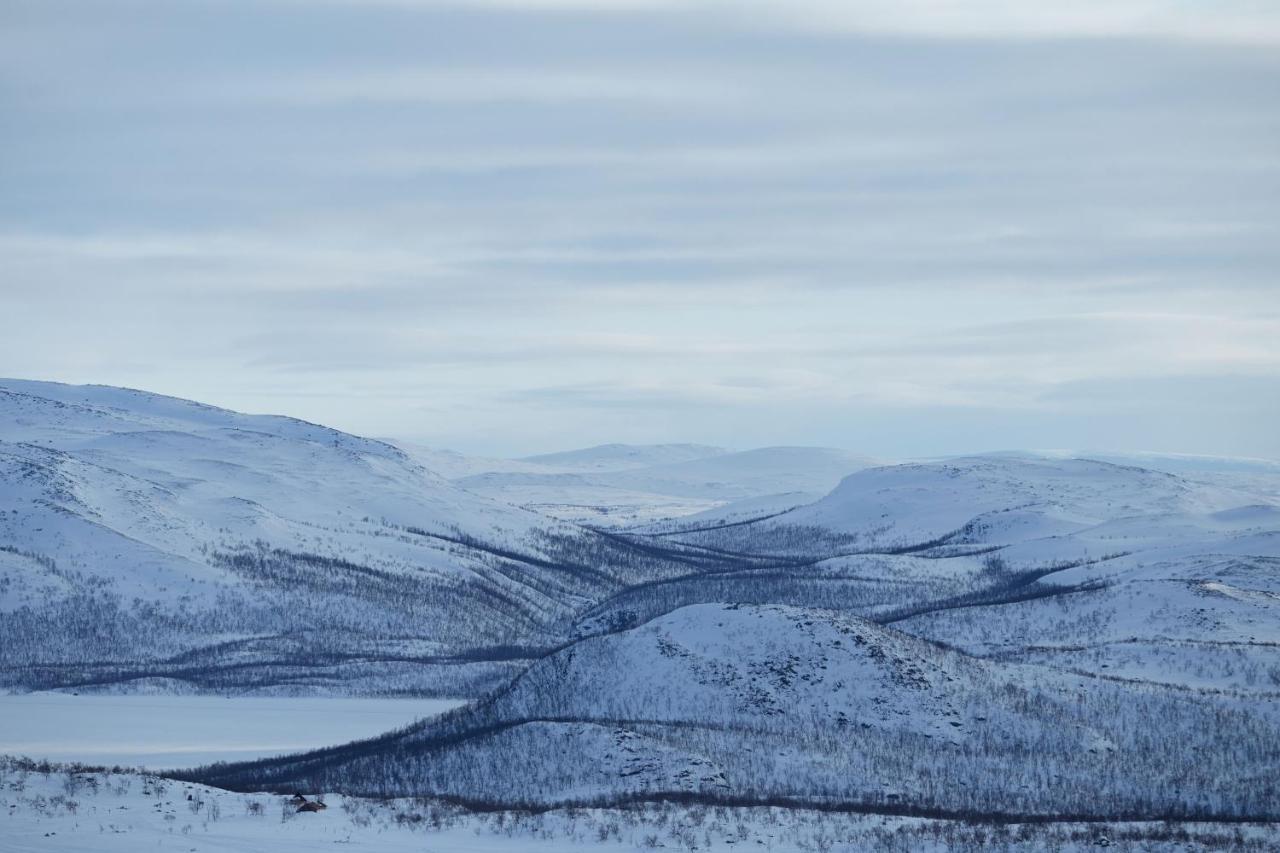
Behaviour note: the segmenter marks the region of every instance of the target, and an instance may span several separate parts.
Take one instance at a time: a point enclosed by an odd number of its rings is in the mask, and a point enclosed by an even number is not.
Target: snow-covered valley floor
[[[189,767],[218,761],[246,760],[316,748],[371,737],[459,706],[459,700],[414,698],[410,699],[181,696],[169,695],[74,695],[50,691],[19,695],[0,695],[0,753],[58,762],[77,762],[85,765],[140,767],[155,770]]]
[[[133,853],[152,849],[188,853],[303,853],[326,849],[401,853],[481,853],[644,850],[875,851],[938,853],[956,850],[1011,851],[1092,851],[1104,846],[1129,851],[1262,851],[1274,849],[1275,827],[1255,824],[1222,825],[1167,823],[1069,823],[986,825],[875,815],[849,815],[790,809],[683,807],[652,804],[636,809],[572,809],[535,813],[501,812],[474,814],[423,799],[378,801],[328,795],[324,811],[301,814],[285,797],[263,794],[240,794],[140,774],[79,772],[0,760],[0,848],[7,853]]]

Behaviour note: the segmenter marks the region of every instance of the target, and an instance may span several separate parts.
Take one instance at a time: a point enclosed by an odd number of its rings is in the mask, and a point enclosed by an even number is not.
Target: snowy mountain
[[[619,583],[610,572],[644,570],[597,552],[585,566],[572,553],[578,548],[609,548],[587,531],[455,487],[390,445],[287,418],[243,415],[199,404],[126,389],[3,380],[0,384],[0,611],[5,651],[0,678],[9,684],[86,686],[166,677],[213,688],[295,689],[364,683],[366,690],[419,689],[440,680],[463,692],[523,663],[526,652],[506,647],[540,646],[552,640],[546,626]]]
[[[540,660],[503,692],[443,719],[376,740],[292,758],[195,771],[192,779],[244,789],[308,786],[377,795],[432,795],[469,803],[538,806],[662,799],[731,804],[840,804],[841,808],[936,816],[1013,818],[1050,814],[1107,818],[1279,818],[1268,766],[1280,749],[1280,508],[1255,493],[1138,468],[1091,461],[1000,456],[883,468],[855,473],[819,502],[746,520],[685,520],[621,536],[724,555],[722,567],[626,588],[582,614],[576,642]]]
[[[1040,454],[1052,458],[1084,458],[1172,473],[1189,480],[1206,483],[1253,490],[1272,498],[1280,498],[1280,462],[1263,459],[1163,453],[1122,453],[1103,451],[1055,451]]]
[[[0,674],[9,688],[234,693],[400,693],[470,697],[471,704],[373,739],[291,756],[183,771],[181,779],[247,791],[329,791],[351,796],[426,797],[468,808],[620,807],[639,802],[757,810],[780,806],[929,819],[1280,821],[1274,773],[1280,730],[1280,473],[1257,461],[1156,460],[1161,468],[1057,454],[1004,453],[879,467],[841,451],[782,447],[736,453],[694,446],[612,446],[524,460],[485,460],[365,439],[286,418],[244,415],[142,392],[0,380]],[[577,511],[592,527],[566,522]]]
[[[867,543],[909,545],[964,533],[967,540],[996,544],[1068,534],[1121,517],[1164,515],[1172,512],[1207,513],[1247,503],[1254,498],[1244,493],[1194,484],[1175,476],[1144,469],[1078,459],[1057,460],[1029,458],[973,457],[936,463],[904,465],[870,469],[846,478],[832,493],[820,501],[776,519],[779,524],[819,527],[859,537]]]
[[[1089,460],[1002,455],[870,469],[850,476],[827,497],[802,507],[737,522],[668,524],[649,534],[656,541],[737,553],[770,554],[795,566],[792,570],[750,569],[699,579],[682,578],[616,594],[593,612],[597,624],[613,624],[650,616],[681,604],[715,600],[793,603],[847,609],[988,658],[1046,664],[1072,671],[1196,687],[1275,693],[1280,686],[1280,503],[1240,482],[1208,483],[1162,472]]]

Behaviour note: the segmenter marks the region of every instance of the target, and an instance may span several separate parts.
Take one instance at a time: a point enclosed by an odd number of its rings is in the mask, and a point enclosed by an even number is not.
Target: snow
[[[817,492],[787,492],[779,494],[770,494],[730,501],[699,512],[662,515],[658,520],[645,523],[637,523],[627,529],[628,532],[652,536],[742,524],[775,516],[819,500],[824,494]]]
[[[615,445],[519,460],[518,467],[480,471],[454,479],[454,483],[476,493],[565,519],[615,527],[704,514],[746,500],[760,499],[787,493],[800,493],[806,498],[789,503],[788,508],[823,495],[848,474],[879,463],[839,449],[811,447],[770,447],[734,452],[688,445],[641,447]],[[530,464],[542,465],[542,470],[530,470]]]
[[[244,415],[186,401],[122,389],[0,379],[0,570],[0,615],[26,611],[47,624],[84,626],[86,636],[74,639],[57,626],[23,634],[24,657],[3,664],[167,659],[203,645],[275,633],[295,635],[343,617],[370,624],[351,609],[352,601],[320,585],[333,574],[322,561],[338,560],[389,585],[400,579],[418,592],[406,605],[437,611],[397,615],[371,601],[365,604],[401,624],[382,626],[382,638],[411,636],[444,651],[512,640],[516,626],[573,605],[572,594],[544,578],[530,585],[517,573],[494,573],[489,548],[538,557],[541,537],[573,538],[582,529],[466,491],[437,476],[391,445],[286,418]],[[232,558],[247,552],[310,559],[312,584],[291,585],[236,566]],[[144,611],[153,622],[174,615],[168,626],[143,637],[133,622],[115,636],[87,628],[115,600],[132,613]],[[443,613],[449,602],[478,588],[504,611],[463,614],[484,623],[462,627]],[[395,684],[366,684],[370,693],[419,685],[460,672],[421,665],[415,673],[401,667]],[[303,592],[315,608],[289,625],[294,609],[278,599]],[[316,678],[291,679],[317,689],[333,689],[333,673],[316,670]],[[303,662],[319,648],[333,652],[334,642],[305,644],[291,658]],[[245,606],[225,606],[228,595],[264,604],[260,617]],[[237,617],[250,613],[236,625],[216,624],[218,615]],[[76,607],[100,614],[90,619],[74,615]],[[87,675],[56,684],[88,683],[94,674]],[[195,626],[212,625],[203,636]]]
[[[77,490],[101,476],[111,476],[103,490],[113,493],[128,485],[154,500],[167,499],[178,513],[186,510],[204,519],[212,504],[232,498],[261,506],[264,512],[311,521],[336,514],[389,516],[390,521],[483,529],[496,524],[519,532],[545,523],[545,519],[472,496],[412,461],[405,453],[388,444],[281,417],[243,415],[186,401],[122,389],[0,379],[0,450],[21,454],[26,461],[52,466],[71,465],[63,479]],[[32,444],[47,452],[41,457]]]
[[[34,759],[108,766],[142,767],[153,770],[188,767],[215,762],[244,760],[306,750],[366,738],[433,716],[463,704],[459,700],[417,699],[250,697],[233,698],[171,695],[74,695],[66,693],[42,692],[0,697],[0,754],[21,755]]]
[[[971,522],[983,529],[981,541],[999,544],[1064,535],[1126,517],[1179,513],[1208,514],[1259,501],[1257,495],[1239,490],[1193,483],[1173,475],[1089,460],[989,456],[874,468],[850,475],[826,498],[778,518],[777,523],[817,526],[840,532],[863,535],[878,543],[915,544],[950,535]]]
[[[669,805],[641,810],[578,809],[571,812],[466,814],[442,804],[403,800],[379,802],[332,794],[324,795],[326,810],[300,814],[281,796],[235,793],[143,775],[26,770],[0,763],[0,839],[4,853],[135,853],[144,849],[190,853],[307,853],[332,847],[382,853],[606,853],[660,849],[688,851],[749,849],[780,853],[810,850],[854,851],[877,850],[929,853],[990,848],[1027,853],[1048,849],[1069,853],[1093,853],[1104,839],[1118,848],[1170,853],[1194,849],[1232,851],[1269,849],[1278,836],[1275,825],[1221,826],[1191,823],[1070,823],[985,826],[914,818],[761,808],[683,810]]]
[[[428,833],[424,828],[394,820],[401,811],[332,795],[325,797],[325,811],[299,814],[279,796],[243,795],[130,774],[82,775],[28,773],[12,774],[7,789],[0,792],[0,837],[5,853],[133,853],[145,849],[178,850],[191,853],[304,853],[330,847],[413,853],[428,849],[474,853],[525,850],[535,853],[557,853],[564,850],[564,840],[479,834],[475,821],[456,821],[448,828]]]
[[[0,754],[161,768],[280,755],[375,736],[452,707],[451,700],[318,698],[284,694],[350,690],[464,693],[420,677],[414,667],[464,670],[474,693],[491,699],[391,738],[366,763],[341,750],[307,762],[275,761],[281,776],[368,794],[380,790],[551,804],[654,793],[812,796],[883,803],[1020,803],[1023,808],[1089,807],[1094,793],[1177,804],[1184,795],[1228,815],[1268,806],[1256,783],[1274,751],[1280,681],[1280,465],[1266,461],[1124,454],[1011,453],[885,466],[838,449],[770,448],[737,452],[697,445],[610,445],[516,460],[486,459],[351,436],[293,419],[243,414],[129,389],[0,380],[0,621],[27,657],[0,647],[4,675],[65,673],[102,694],[39,693],[0,697]],[[480,815],[458,816],[435,832],[406,826],[408,801],[380,804],[330,794],[327,813],[281,820],[278,799],[169,784],[164,802],[140,790],[165,786],[138,776],[114,778],[67,809],[67,774],[5,771],[0,782],[0,848],[9,849],[199,849],[299,850],[346,841],[372,849],[488,850],[645,847],[646,828],[593,837],[619,814],[587,809],[506,834]],[[165,634],[137,633],[107,605],[57,611],[67,637],[24,627],[40,606],[105,592],[158,617]],[[750,845],[794,850],[805,815],[792,812],[789,841],[773,838],[759,813],[741,812]],[[301,623],[212,619],[230,601],[233,614],[260,602],[272,617],[321,602]],[[641,554],[597,587],[576,580],[632,543]],[[311,561],[236,564],[225,556],[288,553]],[[186,792],[222,805],[220,818],[186,806]],[[867,824],[844,835],[851,849],[874,848]],[[1042,827],[1040,840],[1068,850],[1081,840]],[[400,622],[368,626],[403,601],[413,606]],[[290,598],[268,599],[264,577],[280,577]],[[260,694],[232,699],[183,694],[200,689]],[[691,841],[660,833],[663,846],[689,848]],[[567,522],[619,528],[608,537]],[[879,816],[877,826],[920,826]],[[173,664],[170,679],[145,665]],[[930,849],[922,836],[901,849]]]

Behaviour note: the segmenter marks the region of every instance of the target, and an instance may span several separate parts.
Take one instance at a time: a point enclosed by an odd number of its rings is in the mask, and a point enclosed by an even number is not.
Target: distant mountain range
[[[16,686],[82,686],[151,683],[155,689],[358,690],[469,691],[525,660],[523,648],[555,642],[552,625],[623,582],[613,573],[671,572],[588,531],[460,488],[433,473],[397,447],[288,418],[243,415],[181,400],[125,389],[2,380],[0,392],[0,606],[3,610],[0,679]]]
[[[599,527],[618,528],[671,517],[725,509],[726,505],[744,501],[755,503],[785,494],[791,505],[820,498],[849,474],[880,463],[839,449],[808,447],[770,447],[737,452],[700,445],[609,445],[513,460],[469,459],[458,454],[396,443],[425,466],[445,473],[452,482],[476,493],[518,505],[555,517]]]

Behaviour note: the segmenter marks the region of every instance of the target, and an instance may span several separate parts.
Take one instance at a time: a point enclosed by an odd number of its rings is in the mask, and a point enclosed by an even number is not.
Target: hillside
[[[587,639],[545,658],[491,700],[379,739],[293,757],[197,770],[183,778],[241,790],[332,790],[383,796],[441,796],[473,803],[536,806],[678,797],[694,801],[736,803],[831,803],[939,816],[1070,814],[1118,818],[1280,816],[1265,780],[1280,739],[1275,704],[1231,698],[1189,702],[1175,693],[1086,680],[1044,670],[986,663],[856,618],[827,611],[771,606],[703,605],[679,609],[630,630]],[[1164,737],[1152,740],[1152,719],[1160,719]],[[1195,733],[1193,738],[1167,737],[1170,732]]]
[[[708,577],[677,579],[617,593],[592,610],[593,624],[629,624],[683,604],[719,600],[784,603],[844,609],[992,659],[1031,662],[1095,676],[1144,680],[1201,689],[1229,689],[1264,695],[1280,692],[1280,508],[1265,488],[1256,491],[1257,466],[1246,466],[1246,478],[1211,482],[1106,462],[1006,455],[886,467],[855,473],[821,501],[754,520],[677,521],[648,529],[647,540],[734,553],[767,553],[793,567],[785,571],[746,568]]]
[[[473,690],[524,664],[525,648],[550,642],[547,626],[620,583],[618,575],[664,570],[635,562],[584,530],[457,488],[392,446],[288,418],[244,415],[136,390],[2,380],[0,386],[0,631],[0,684],[91,687],[165,677],[214,689]],[[595,548],[588,566],[573,554]]]
[[[1008,458],[987,456],[869,469],[846,478],[828,497],[776,519],[777,524],[812,526],[859,537],[870,545],[911,545],[954,535],[993,544],[1070,534],[1121,517],[1224,510],[1250,502],[1250,496],[1233,490],[1198,484],[1162,472],[1083,459]]]

